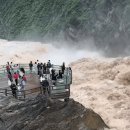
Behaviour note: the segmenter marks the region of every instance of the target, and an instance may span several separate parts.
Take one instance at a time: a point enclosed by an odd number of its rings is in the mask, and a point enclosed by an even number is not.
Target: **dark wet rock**
[[[68,103],[66,102],[61,101],[57,100],[48,100],[48,106],[46,106],[47,103],[44,97],[40,95],[40,96],[37,97],[29,100],[23,101],[12,101],[10,105],[8,107],[7,105],[2,109],[0,111],[0,130],[100,130],[108,127],[104,122],[100,116],[93,111],[89,109],[87,109],[79,103],[71,99]]]

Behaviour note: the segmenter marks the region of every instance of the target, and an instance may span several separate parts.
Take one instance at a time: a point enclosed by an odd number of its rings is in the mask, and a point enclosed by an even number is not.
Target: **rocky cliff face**
[[[0,130],[102,130],[107,127],[108,127],[104,122],[100,116],[93,111],[89,109],[87,109],[83,106],[77,102],[73,101],[75,100],[69,100],[71,101],[67,103],[60,101],[49,101],[48,104],[49,105],[46,109],[45,105],[45,101],[43,97],[39,96],[35,98],[24,102],[20,101],[15,101],[15,99],[4,99],[1,101],[0,118]]]
[[[127,55],[130,53],[127,49],[129,44],[130,38],[130,15],[129,17],[130,9],[130,1],[128,0],[69,0],[63,1],[59,0],[36,0],[38,1],[32,0],[1,0],[0,9],[0,38],[9,39],[16,39],[27,40],[25,39],[42,40],[46,37],[52,38],[56,37],[56,39],[61,39],[63,38],[67,40],[71,40],[78,44],[78,41],[82,41],[84,39],[90,38],[94,39],[96,47],[99,49],[103,49],[106,55],[111,56]],[[86,42],[82,44],[87,44]]]

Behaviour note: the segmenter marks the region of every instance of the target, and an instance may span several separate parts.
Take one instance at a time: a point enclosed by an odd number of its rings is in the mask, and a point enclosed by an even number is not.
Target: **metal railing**
[[[35,73],[34,68],[31,72],[28,64],[18,64],[18,67],[16,68],[14,67],[12,71],[11,69],[11,72],[15,72],[20,71],[20,68],[24,68],[25,70],[25,74],[27,75],[31,73]],[[0,65],[0,80],[7,79],[7,74],[6,65]],[[15,65],[17,65],[16,63]]]
[[[48,92],[50,97],[55,99],[58,98],[68,98],[70,95],[70,84],[72,84],[72,71],[71,69],[66,67],[64,74],[62,79],[58,79],[54,82],[56,83],[54,85],[50,79],[50,83],[48,91],[49,90],[49,92]],[[20,90],[22,91],[16,90],[16,98],[18,99],[22,98],[23,99],[27,98],[28,96],[34,94],[43,93],[42,87],[39,86],[39,87],[34,88],[26,90]],[[0,93],[4,94],[5,96],[12,95],[12,90],[11,90],[8,88],[0,88]],[[19,68],[23,67],[27,70],[24,71],[29,71],[29,65],[27,64],[19,64]],[[58,71],[59,70],[61,70],[61,66],[55,65],[53,65],[52,68]],[[2,68],[0,65],[0,72],[3,71],[6,75],[6,66],[2,66]]]
[[[24,99],[29,95],[31,95],[35,93],[41,93],[42,89],[41,91],[41,87],[36,87],[38,88],[34,88],[26,90],[18,90],[14,91],[16,92],[16,98],[19,99]],[[6,95],[4,96],[13,95],[12,90],[11,90],[7,88],[0,88],[0,93]]]

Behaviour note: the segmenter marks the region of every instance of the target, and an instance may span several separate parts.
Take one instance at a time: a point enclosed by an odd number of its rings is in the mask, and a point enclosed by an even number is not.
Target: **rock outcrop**
[[[25,101],[26,102],[16,100],[11,98],[6,99],[1,102],[1,104],[4,102],[8,102],[8,104],[5,104],[1,105],[0,114],[0,130],[102,130],[106,127],[107,129],[108,127],[104,122],[101,117],[92,110],[90,109],[86,109],[84,106],[77,102],[71,99],[68,103],[66,102],[61,101],[57,100],[53,101],[49,100],[48,103],[48,107],[45,106],[46,102],[43,96],[40,95],[35,98]]]

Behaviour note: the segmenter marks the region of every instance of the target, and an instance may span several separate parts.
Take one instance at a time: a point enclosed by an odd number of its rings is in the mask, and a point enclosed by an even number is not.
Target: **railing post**
[[[49,87],[49,96],[51,96],[51,86],[49,85],[48,89]]]
[[[7,89],[5,89],[5,96],[7,96]]]
[[[26,96],[25,89],[24,91],[23,89],[24,98],[25,100]]]
[[[16,99],[18,99],[18,90],[16,90]]]
[[[40,86],[40,94],[42,94],[42,86]]]
[[[72,69],[71,72],[71,85],[72,83],[72,79],[73,81],[72,76]]]

